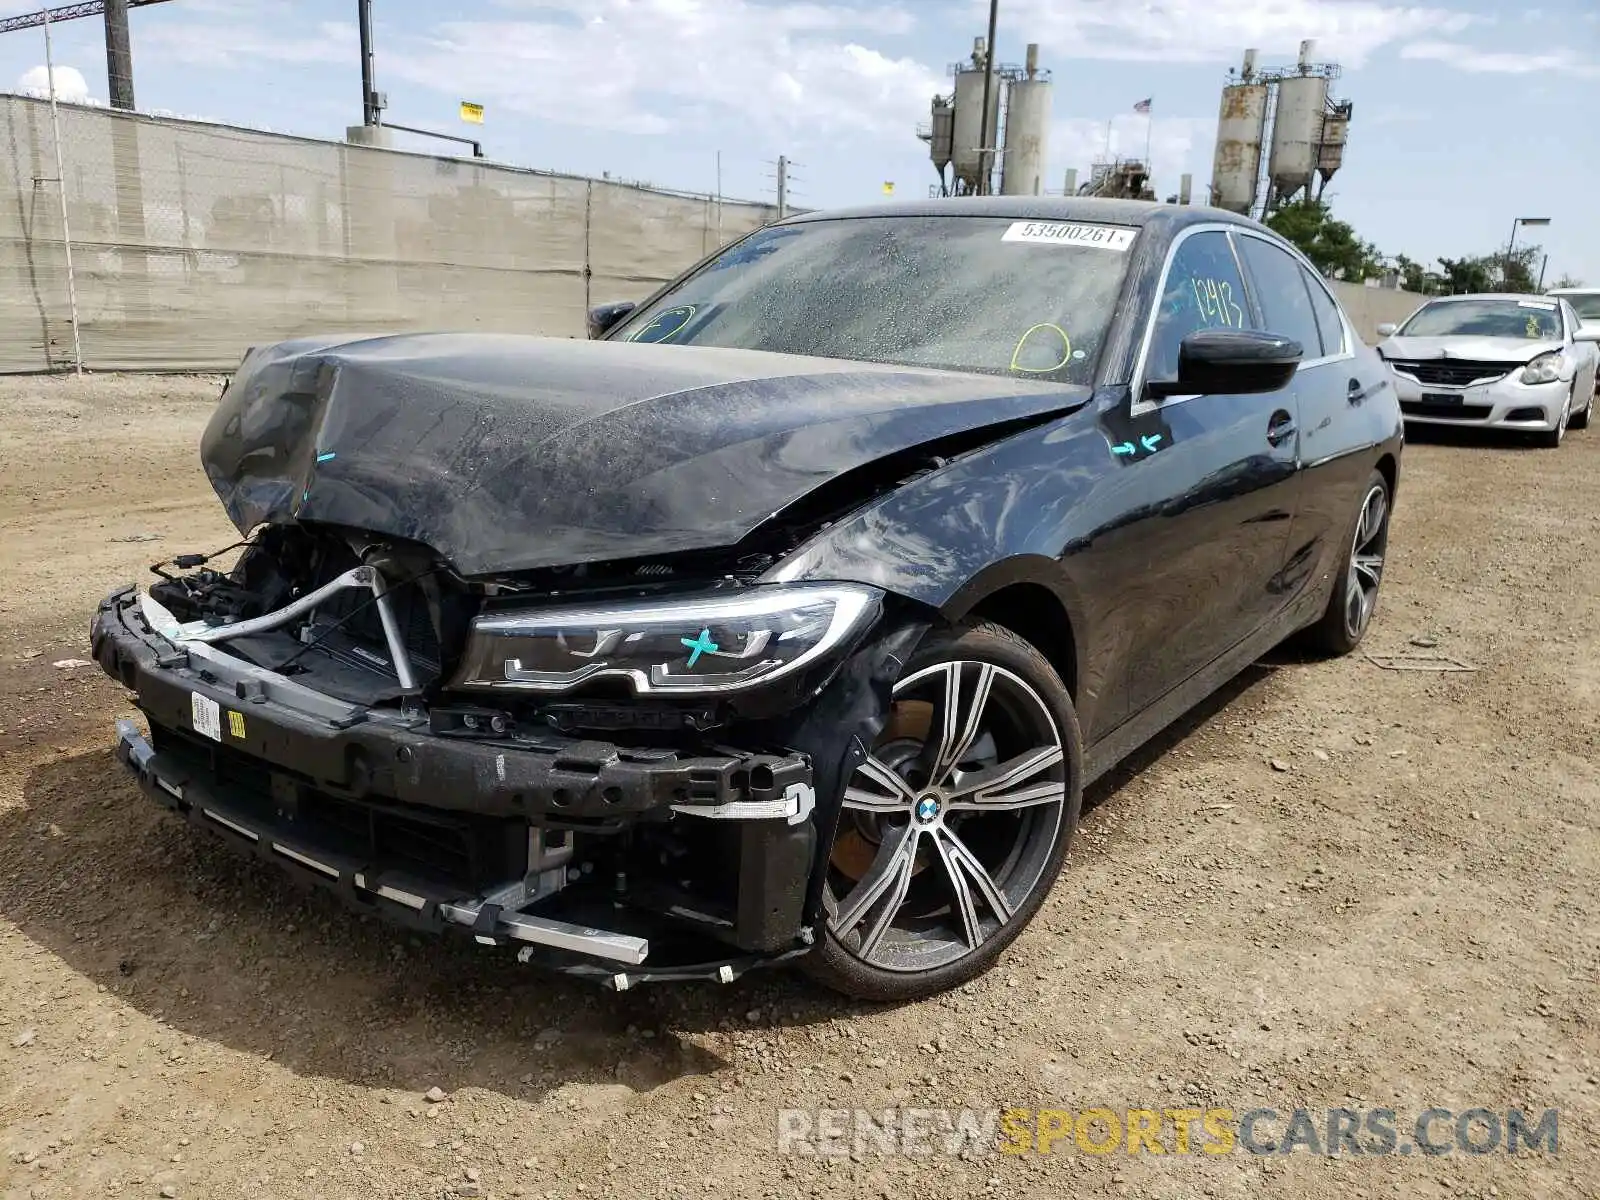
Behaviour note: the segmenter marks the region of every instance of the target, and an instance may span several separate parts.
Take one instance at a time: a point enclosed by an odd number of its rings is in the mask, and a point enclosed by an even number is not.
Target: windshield
[[[989,373],[1079,384],[1089,384],[1112,316],[1136,231],[1126,227],[1065,222],[1021,222],[995,218],[894,216],[829,220],[763,229],[735,245],[672,291],[632,316],[612,336],[618,340],[706,345]]]
[[[1583,321],[1600,321],[1600,292],[1579,294],[1569,294],[1564,297]]]
[[[1555,301],[1505,300],[1444,301],[1431,303],[1415,313],[1399,331],[1400,336],[1417,337],[1470,336],[1547,340],[1562,338],[1560,315]]]

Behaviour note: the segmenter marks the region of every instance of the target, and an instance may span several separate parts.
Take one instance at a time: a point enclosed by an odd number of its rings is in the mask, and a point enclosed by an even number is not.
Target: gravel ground
[[[1382,670],[1364,657],[1314,664],[1280,652],[1096,788],[1066,871],[1041,915],[994,972],[944,999],[903,1007],[845,1004],[788,974],[757,975],[731,987],[648,988],[618,996],[530,973],[511,961],[361,923],[187,831],[137,795],[110,756],[110,722],[132,706],[85,658],[87,621],[98,598],[160,556],[233,540],[198,465],[196,441],[219,387],[215,378],[0,379],[0,1011],[0,1196],[506,1197],[1111,1196],[1600,1196],[1600,897],[1596,897],[1600,654],[1600,432],[1575,433],[1556,453],[1483,438],[1438,438],[1408,447],[1372,654],[1446,654],[1478,668],[1464,673]],[[1396,1108],[1402,1127],[1425,1108],[1560,1109],[1560,1153],[1414,1155],[1084,1154],[1069,1138],[1048,1155],[781,1155],[776,1147],[779,1109],[906,1108]]]

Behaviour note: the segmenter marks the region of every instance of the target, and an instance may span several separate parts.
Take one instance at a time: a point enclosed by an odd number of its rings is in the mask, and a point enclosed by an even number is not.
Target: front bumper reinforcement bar
[[[118,719],[116,756],[134,772],[144,792],[197,827],[208,828],[251,855],[374,908],[384,903],[401,909],[382,914],[403,924],[436,928],[446,923],[469,927],[477,941],[492,945],[513,942],[543,946],[631,965],[643,964],[648,956],[650,943],[643,938],[586,927],[515,911],[496,903],[496,893],[474,898],[443,894],[425,884],[389,873],[375,874],[363,864],[297,842],[291,831],[231,808],[179,772],[166,771],[159,755],[129,719]]]

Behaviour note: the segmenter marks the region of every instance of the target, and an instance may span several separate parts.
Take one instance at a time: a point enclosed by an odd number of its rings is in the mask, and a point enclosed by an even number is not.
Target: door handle
[[[1281,409],[1274,413],[1269,423],[1267,434],[1267,439],[1270,445],[1276,447],[1281,445],[1295,434],[1296,429],[1293,417],[1288,411]]]
[[[1359,380],[1353,378],[1348,381],[1347,390],[1347,399],[1350,404],[1359,404],[1363,402],[1368,393]]]

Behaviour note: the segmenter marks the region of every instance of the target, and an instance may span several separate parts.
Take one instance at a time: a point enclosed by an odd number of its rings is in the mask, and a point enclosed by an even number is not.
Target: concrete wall
[[[712,250],[775,218],[774,208],[439,157],[61,104],[59,117],[80,326],[86,366],[97,369],[227,370],[253,345],[308,333],[467,328],[581,337],[590,304],[643,296]],[[66,267],[49,104],[32,98],[0,95],[0,372],[39,371],[70,366],[72,349]],[[1404,319],[1422,300],[1407,293],[1334,284],[1363,338],[1375,342],[1378,322]]]
[[[1386,322],[1400,323],[1426,301],[1427,297],[1403,291],[1379,288],[1370,288],[1362,285],[1333,281],[1332,286],[1360,335],[1370,344],[1376,344],[1380,339],[1376,332],[1376,325]]]
[[[582,336],[587,306],[613,299],[639,299],[720,245],[775,218],[775,208],[446,158],[64,105],[58,107],[84,362],[95,369],[230,369],[249,346],[307,333],[407,329],[468,329]],[[0,372],[58,369],[72,362],[67,278],[49,104],[34,99],[0,95]]]

